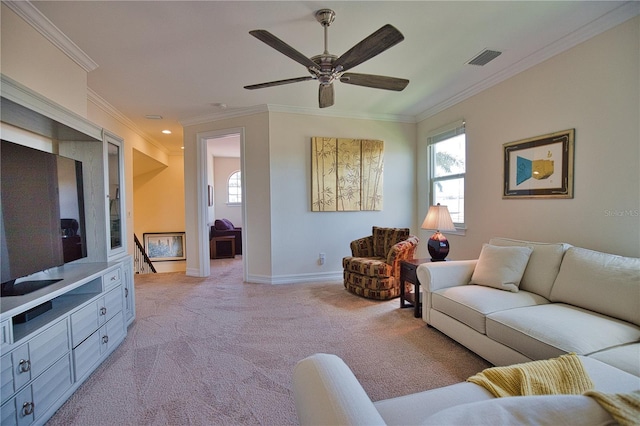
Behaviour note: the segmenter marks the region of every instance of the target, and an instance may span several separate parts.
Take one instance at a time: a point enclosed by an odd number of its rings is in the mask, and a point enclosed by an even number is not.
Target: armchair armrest
[[[392,266],[392,275],[398,279],[400,275],[400,260],[409,259],[413,258],[415,250],[420,240],[415,236],[410,236],[406,240],[399,242],[392,246],[387,255],[386,263]]]
[[[350,244],[351,251],[353,257],[373,257],[373,236],[368,236],[352,241]]]
[[[351,370],[337,355],[324,354],[316,354],[300,361],[293,370],[293,390],[297,414],[300,425],[385,425],[383,419]]]

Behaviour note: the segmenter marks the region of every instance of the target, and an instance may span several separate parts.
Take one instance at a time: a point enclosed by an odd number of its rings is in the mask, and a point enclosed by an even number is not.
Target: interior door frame
[[[249,228],[246,218],[246,201],[244,197],[246,196],[245,161],[245,131],[244,127],[233,128],[207,131],[197,134],[197,189],[198,193],[197,202],[197,224],[200,231],[197,233],[198,237],[199,255],[199,276],[206,277],[211,274],[209,251],[209,226],[207,222],[208,207],[208,169],[207,146],[209,140],[237,134],[240,140],[240,153],[241,189],[243,196],[243,200],[241,209],[243,230],[241,234],[243,250],[242,256],[243,274],[243,281],[247,282],[247,266],[249,262],[247,237]]]

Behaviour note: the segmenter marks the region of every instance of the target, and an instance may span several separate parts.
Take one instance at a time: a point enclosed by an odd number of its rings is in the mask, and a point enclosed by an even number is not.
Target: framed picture
[[[503,145],[504,153],[503,198],[573,198],[574,138],[575,128],[509,143]]]
[[[151,261],[169,261],[182,260],[186,259],[185,232],[177,232],[175,233],[144,233],[143,236],[145,250]]]

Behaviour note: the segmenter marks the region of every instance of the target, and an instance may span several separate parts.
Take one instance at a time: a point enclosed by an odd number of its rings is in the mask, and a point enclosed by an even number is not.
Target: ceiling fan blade
[[[354,73],[343,73],[339,80],[344,83],[368,87],[388,90],[401,91],[409,84],[409,80],[398,78],[385,76]]]
[[[396,28],[389,24],[387,24],[357,44],[337,59],[333,65],[336,69],[339,65],[343,68],[339,71],[345,71],[352,68],[369,59],[370,59],[402,41],[404,37]]]
[[[281,85],[299,82],[306,81],[314,79],[314,77],[310,76],[306,76],[304,77],[300,77],[281,80],[251,85],[245,86],[243,88],[251,90],[257,89],[276,86]]]
[[[253,36],[297,62],[308,68],[317,68],[317,64],[307,57],[280,39],[274,35],[265,30],[253,30],[248,32]]]
[[[334,103],[334,90],[333,83],[327,84],[329,85],[321,84],[319,86],[319,108],[331,107]]]

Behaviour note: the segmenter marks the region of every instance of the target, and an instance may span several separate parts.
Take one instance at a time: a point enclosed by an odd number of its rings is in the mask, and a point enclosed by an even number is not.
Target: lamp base
[[[449,245],[448,241],[444,235],[439,232],[437,232],[432,235],[428,241],[428,250],[431,256],[431,261],[444,261],[449,253]]]

